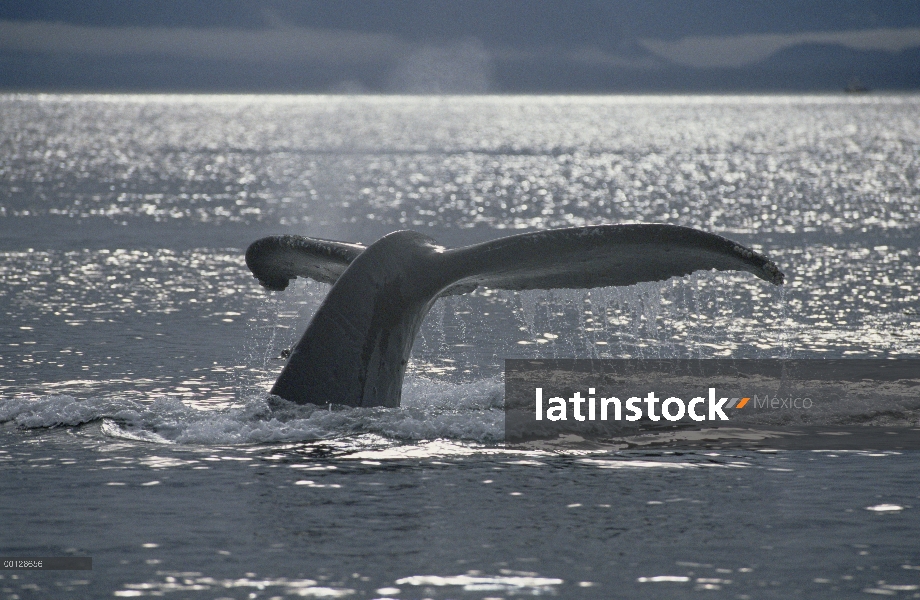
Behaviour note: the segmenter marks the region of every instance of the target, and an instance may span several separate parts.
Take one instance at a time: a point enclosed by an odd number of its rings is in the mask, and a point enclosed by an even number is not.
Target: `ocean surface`
[[[0,571],[0,598],[500,598],[536,596],[571,598],[765,598],[920,597],[920,456],[915,452],[676,452],[656,449],[527,451],[503,445],[503,358],[918,358],[920,344],[920,95],[499,97],[0,95],[0,556],[92,556],[92,571]],[[244,266],[243,251],[257,237],[286,233],[366,243],[397,229],[415,229],[453,248],[526,231],[621,222],[661,222],[702,228],[752,246],[777,262],[788,278],[780,289],[744,273],[707,273],[626,288],[518,293],[485,289],[437,301],[416,341],[401,409],[300,407],[269,399],[267,391],[329,286],[299,279],[285,292],[264,291]],[[917,424],[919,415],[868,402],[860,418]]]

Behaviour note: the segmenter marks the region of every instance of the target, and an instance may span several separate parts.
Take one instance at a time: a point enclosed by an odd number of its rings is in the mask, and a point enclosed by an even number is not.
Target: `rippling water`
[[[735,597],[837,596],[862,592],[910,596],[920,583],[920,559],[910,543],[918,527],[913,455],[857,453],[687,454],[520,455],[502,448],[501,359],[508,357],[916,357],[919,348],[920,96],[590,97],[16,96],[0,96],[0,389],[0,512],[5,523],[0,555],[94,555],[94,572],[74,575],[0,573],[2,593],[28,599],[60,589],[97,596],[256,597],[284,596],[501,597],[512,595],[675,597],[716,589]],[[521,231],[614,222],[667,222],[719,232],[765,252],[787,273],[787,285],[778,290],[747,274],[711,273],[621,289],[516,293],[486,290],[437,302],[415,346],[402,409],[331,410],[274,405],[264,395],[328,287],[300,280],[284,293],[267,294],[250,276],[241,257],[246,244],[264,234],[293,233],[368,243],[395,229],[413,228],[455,247]]]

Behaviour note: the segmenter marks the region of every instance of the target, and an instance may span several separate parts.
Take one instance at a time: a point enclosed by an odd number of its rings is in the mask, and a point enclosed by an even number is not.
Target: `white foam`
[[[866,507],[866,510],[877,512],[897,512],[903,510],[904,508],[903,506],[892,504],[881,504],[878,505]]]
[[[552,587],[564,583],[563,579],[543,577],[537,577],[529,574],[522,576],[477,576],[471,575],[439,576],[435,575],[406,577],[396,580],[396,585],[426,586],[442,587],[447,586],[454,586],[461,587],[465,591],[493,591],[515,593],[527,593],[534,595],[554,592]]]
[[[15,399],[0,401],[0,422],[11,422],[22,428],[43,428],[61,426],[76,426],[101,420],[103,424],[100,430],[106,436],[156,443],[205,444],[244,444],[274,442],[289,442],[366,437],[405,441],[445,439],[484,442],[501,441],[504,436],[503,391],[499,379],[489,379],[466,384],[454,384],[413,378],[406,381],[402,408],[364,408],[300,406],[272,397],[251,397],[239,405],[217,410],[201,410],[174,398],[159,398],[151,402],[126,399],[78,398],[65,395]]]

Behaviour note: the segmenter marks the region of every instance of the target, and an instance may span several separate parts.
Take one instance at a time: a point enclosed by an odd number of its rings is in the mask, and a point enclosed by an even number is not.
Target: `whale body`
[[[661,224],[634,224],[568,228],[516,235],[462,248],[449,249],[417,231],[398,231],[385,236],[369,246],[289,235],[268,237],[253,242],[246,251],[246,262],[255,277],[269,290],[282,290],[297,276],[333,284],[275,383],[270,393],[299,404],[399,407],[403,380],[415,337],[429,309],[440,296],[467,293],[480,286],[512,290],[625,286],[713,269],[747,271],[771,283],[781,285],[785,277],[773,262],[755,251],[720,236],[691,228]]]

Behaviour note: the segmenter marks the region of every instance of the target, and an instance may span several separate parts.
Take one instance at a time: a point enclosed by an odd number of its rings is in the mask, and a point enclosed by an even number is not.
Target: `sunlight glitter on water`
[[[685,452],[582,445],[525,450],[501,446],[503,357],[899,357],[920,352],[917,239],[920,96],[454,98],[450,97],[0,96],[0,340],[0,464],[10,483],[4,522],[18,552],[91,553],[101,566],[85,577],[0,578],[13,595],[248,597],[292,596],[505,597],[542,593],[564,597],[689,595],[717,591],[740,597],[908,595],[916,592],[914,458],[906,452]],[[260,290],[242,262],[245,245],[263,235],[290,233],[368,243],[395,229],[416,228],[453,248],[528,229],[650,220],[700,227],[751,244],[778,262],[789,278],[781,291],[743,274],[705,274],[627,289],[519,293],[486,291],[438,300],[415,346],[401,409],[341,411],[274,403],[265,393],[329,287],[298,281],[282,294]],[[856,402],[836,416],[868,422],[893,415]],[[903,405],[892,417],[916,420],[914,406]]]
[[[760,97],[453,98],[447,101],[420,97],[163,97],[126,97],[121,103],[100,96],[33,97],[0,96],[5,117],[0,136],[18,139],[9,174],[10,197],[5,216],[61,215],[72,218],[147,219],[162,221],[310,224],[372,219],[400,228],[452,222],[466,228],[481,224],[498,229],[543,228],[610,222],[668,222],[734,233],[796,232],[823,229],[842,231],[875,228],[898,229],[917,221],[915,148],[917,99],[908,95],[857,100],[838,97],[795,97],[766,101]],[[38,207],[29,200],[59,182],[72,191]],[[351,172],[343,186],[328,174]]]
[[[861,231],[896,232],[917,222],[914,138],[920,101],[912,95],[855,99],[835,97],[722,97],[500,98],[344,97],[4,96],[0,139],[18,140],[6,156],[3,217],[27,224],[42,218],[61,218],[64,232],[79,223],[110,223],[101,234],[140,234],[167,221],[197,223],[200,229],[169,230],[140,249],[126,244],[103,248],[11,249],[2,253],[0,392],[34,398],[65,394],[97,406],[181,400],[185,410],[237,409],[268,390],[283,362],[280,354],[294,344],[329,287],[299,280],[284,293],[268,294],[255,284],[242,262],[243,238],[236,249],[165,248],[221,224],[298,224],[299,233],[364,235],[367,228],[419,227],[457,246],[483,239],[477,227],[493,231],[629,221],[660,221],[758,235],[750,241],[788,272],[786,288],[777,291],[744,274],[707,274],[620,289],[507,292],[487,290],[439,300],[423,326],[409,368],[405,406],[439,396],[462,405],[463,388],[431,388],[426,381],[485,385],[500,373],[504,357],[893,357],[915,354],[920,348],[915,322],[920,300],[914,281],[920,256],[905,237],[865,243],[851,236]],[[163,435],[108,424],[105,430],[118,435]],[[475,401],[491,407],[493,393],[478,390]],[[480,439],[443,423],[435,430]]]
[[[115,597],[129,597],[160,596],[176,592],[187,594],[192,593],[196,595],[200,592],[218,593],[225,590],[229,593],[239,589],[247,589],[274,592],[302,597],[331,598],[345,597],[354,593],[354,589],[320,586],[316,580],[302,579],[270,578],[264,579],[246,577],[235,579],[221,579],[205,576],[198,572],[157,572],[163,578],[158,581],[124,584],[122,589],[114,592]]]

